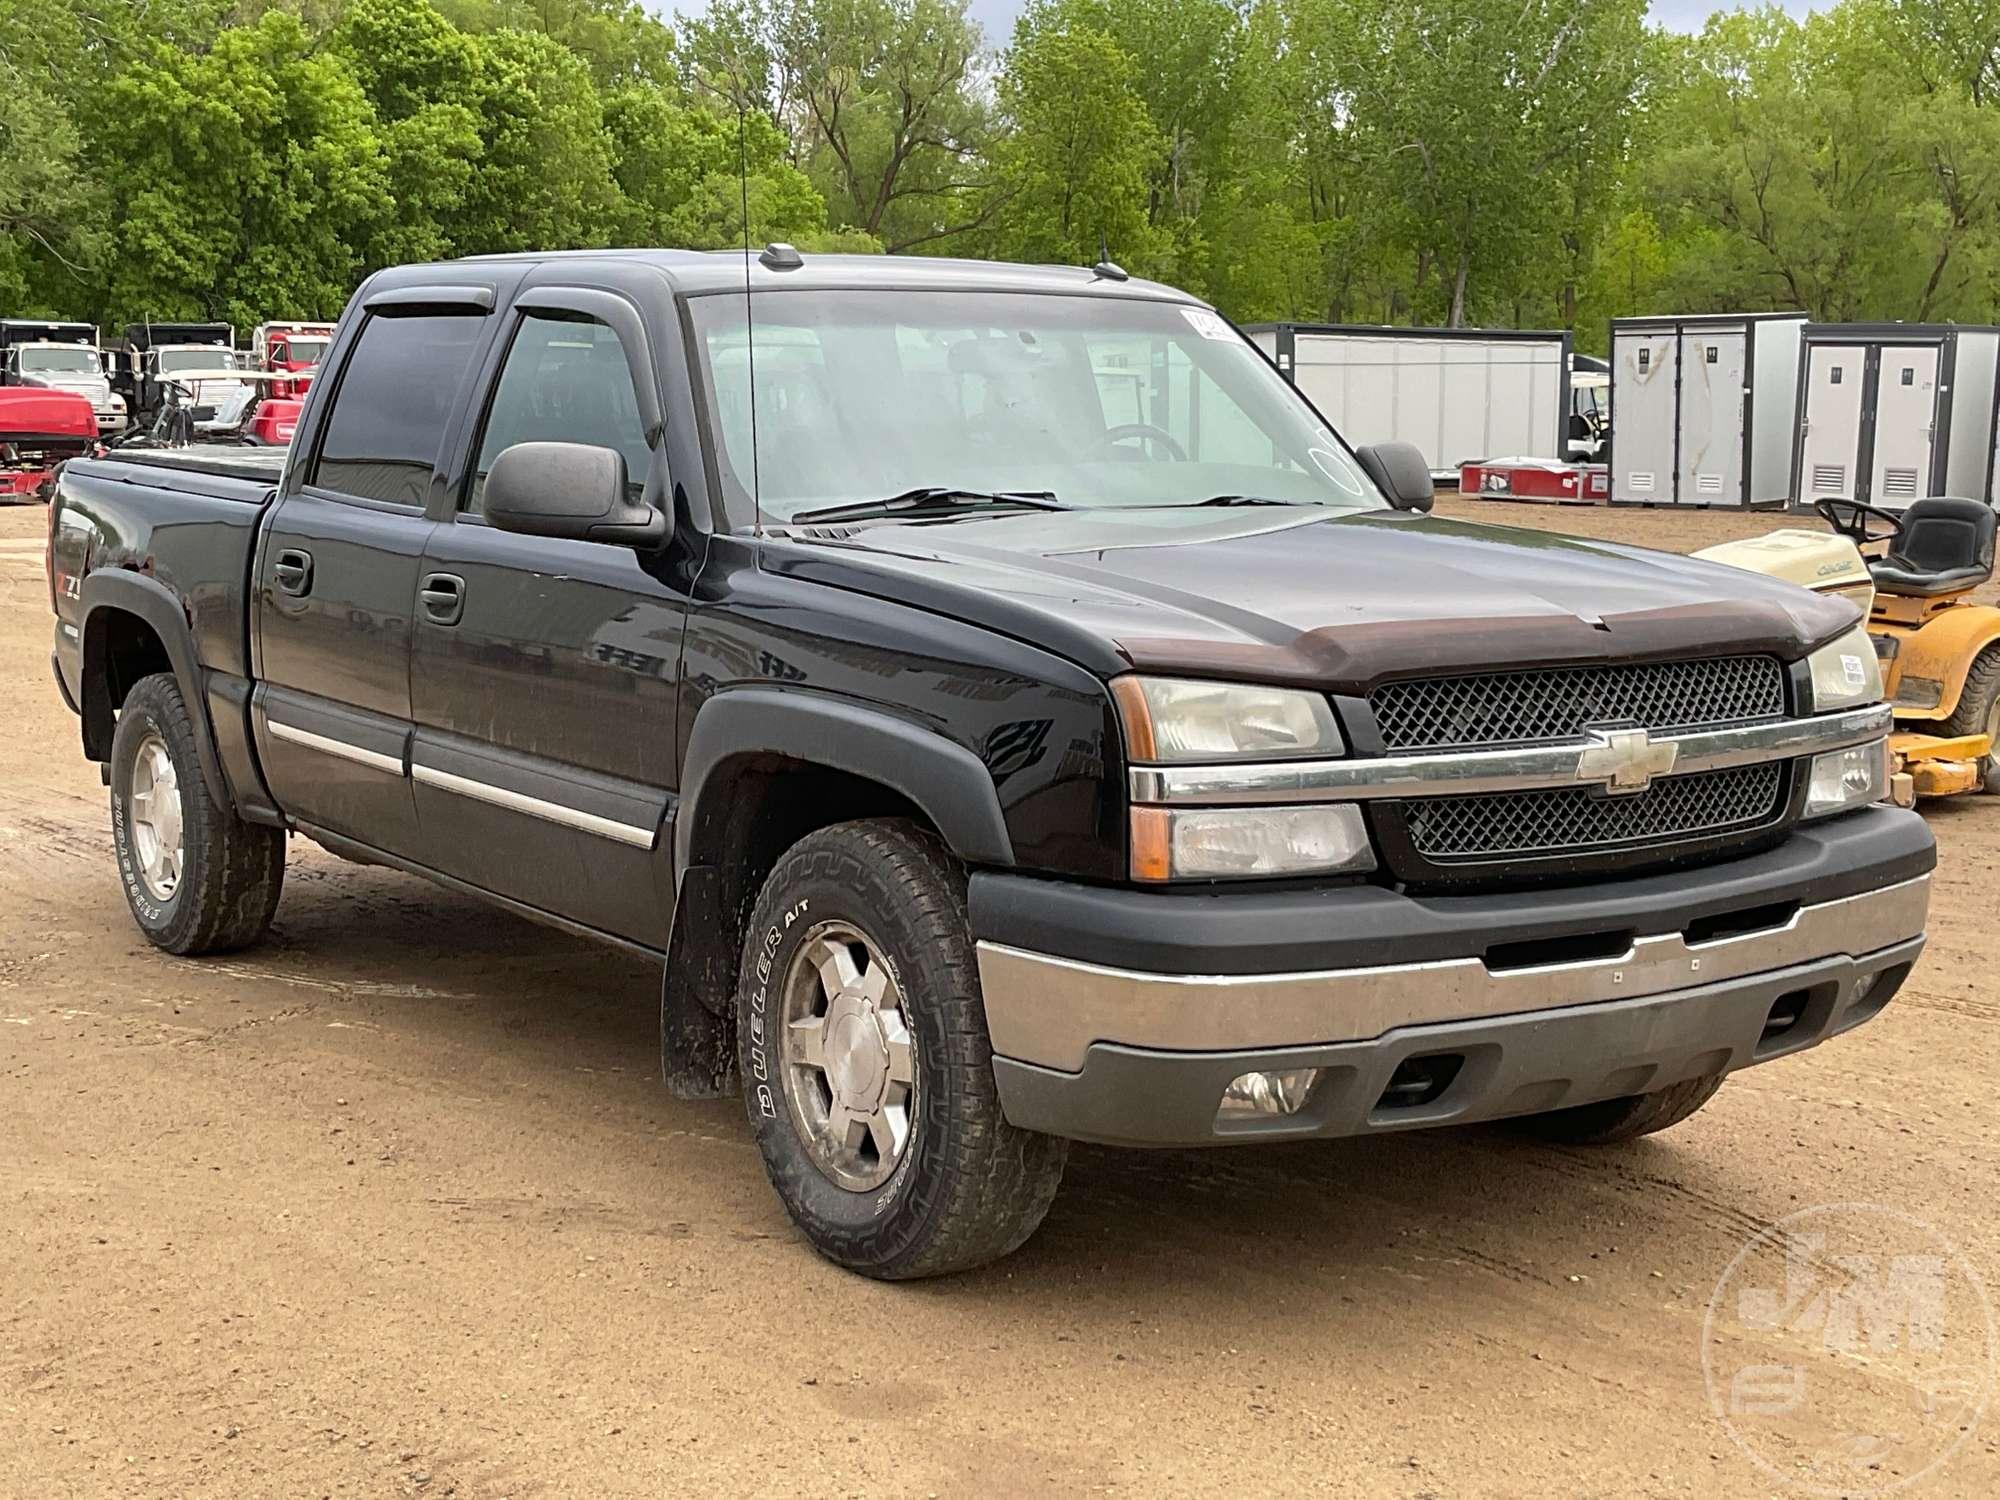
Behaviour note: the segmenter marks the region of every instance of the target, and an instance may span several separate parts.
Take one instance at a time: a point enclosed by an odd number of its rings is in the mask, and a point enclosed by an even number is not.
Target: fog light
[[[1294,1114],[1303,1106],[1321,1072],[1317,1067],[1277,1071],[1244,1073],[1231,1082],[1225,1092],[1217,1116],[1218,1121]]]

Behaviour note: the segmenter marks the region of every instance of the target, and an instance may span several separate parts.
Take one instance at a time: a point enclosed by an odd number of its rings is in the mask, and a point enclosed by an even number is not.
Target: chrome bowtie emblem
[[[1587,731],[1591,742],[1580,754],[1576,771],[1578,781],[1600,783],[1612,794],[1629,794],[1645,790],[1655,776],[1667,775],[1674,768],[1679,747],[1675,741],[1653,742],[1644,728]]]

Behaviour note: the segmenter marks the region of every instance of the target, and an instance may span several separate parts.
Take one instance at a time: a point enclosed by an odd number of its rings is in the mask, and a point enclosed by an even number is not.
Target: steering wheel
[[[1901,532],[1903,521],[1897,514],[1854,500],[1829,498],[1817,501],[1814,508],[1835,532],[1846,536],[1861,545],[1891,541]],[[1881,523],[1882,530],[1871,529],[1871,521]]]
[[[1188,462],[1188,455],[1184,447],[1167,431],[1150,423],[1136,422],[1118,425],[1107,429],[1094,446],[1098,448],[1110,448],[1122,442],[1136,438],[1149,443],[1156,442],[1164,446],[1174,461]]]

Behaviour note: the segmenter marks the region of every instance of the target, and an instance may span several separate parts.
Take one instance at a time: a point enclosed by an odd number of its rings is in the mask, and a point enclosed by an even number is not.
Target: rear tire
[[[1553,1142],[1576,1145],[1610,1145],[1624,1143],[1671,1127],[1689,1118],[1706,1104],[1721,1086],[1723,1074],[1703,1075],[1649,1094],[1612,1099],[1520,1118],[1512,1123],[1520,1131]]]
[[[763,887],[748,928],[737,997],[738,1050],[747,1114],[771,1180],[790,1215],[816,1249],[834,1263],[880,1280],[911,1279],[969,1269],[1008,1254],[1034,1233],[1054,1199],[1067,1155],[1067,1141],[1016,1129],[1002,1116],[966,911],[964,870],[934,838],[907,821],[863,821],[832,826],[808,835],[783,856]]]
[[[2000,644],[1987,646],[1978,654],[1969,670],[1954,711],[1943,724],[1942,733],[1947,736],[1989,734],[2000,744]],[[1979,768],[1982,791],[2000,794],[2000,761],[1990,754],[1981,758]]]
[[[111,752],[110,783],[114,842],[121,881],[135,921],[154,945],[181,956],[226,951],[253,944],[266,933],[282,891],[285,851],[283,830],[249,824],[213,800],[203,777],[192,722],[175,677],[161,672],[134,684],[120,709]]]

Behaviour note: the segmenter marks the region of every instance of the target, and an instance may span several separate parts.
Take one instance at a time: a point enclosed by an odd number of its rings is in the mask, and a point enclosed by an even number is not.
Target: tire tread
[[[947,1057],[922,1073],[919,1130],[943,1134],[932,1150],[911,1165],[907,1205],[896,1205],[879,1231],[856,1235],[815,1219],[791,1188],[796,1163],[778,1161],[759,1133],[772,1183],[816,1247],[840,1264],[880,1279],[912,1279],[972,1268],[1013,1252],[1034,1233],[1057,1195],[1068,1142],[1017,1129],[1005,1122],[992,1069],[992,1052],[969,931],[963,868],[928,831],[906,820],[871,820],[834,825],[809,835],[779,861],[759,898],[746,945],[738,1007],[747,1006],[755,946],[801,885],[816,881],[852,886],[859,866],[876,872],[901,910],[889,915],[909,930],[943,980],[908,1001],[932,1007]],[[913,954],[894,954],[910,989]],[[790,1135],[790,1117],[782,1111],[775,1127]],[[745,1090],[754,1129],[760,1122]]]
[[[202,775],[192,717],[174,675],[159,672],[138,681],[126,696],[113,746],[114,765],[133,753],[138,721],[148,717],[158,726],[179,774],[183,814],[184,868],[174,914],[163,929],[139,924],[156,946],[184,956],[231,951],[256,943],[268,929],[282,893],[286,835],[279,829],[245,823],[232,808],[216,804]]]

